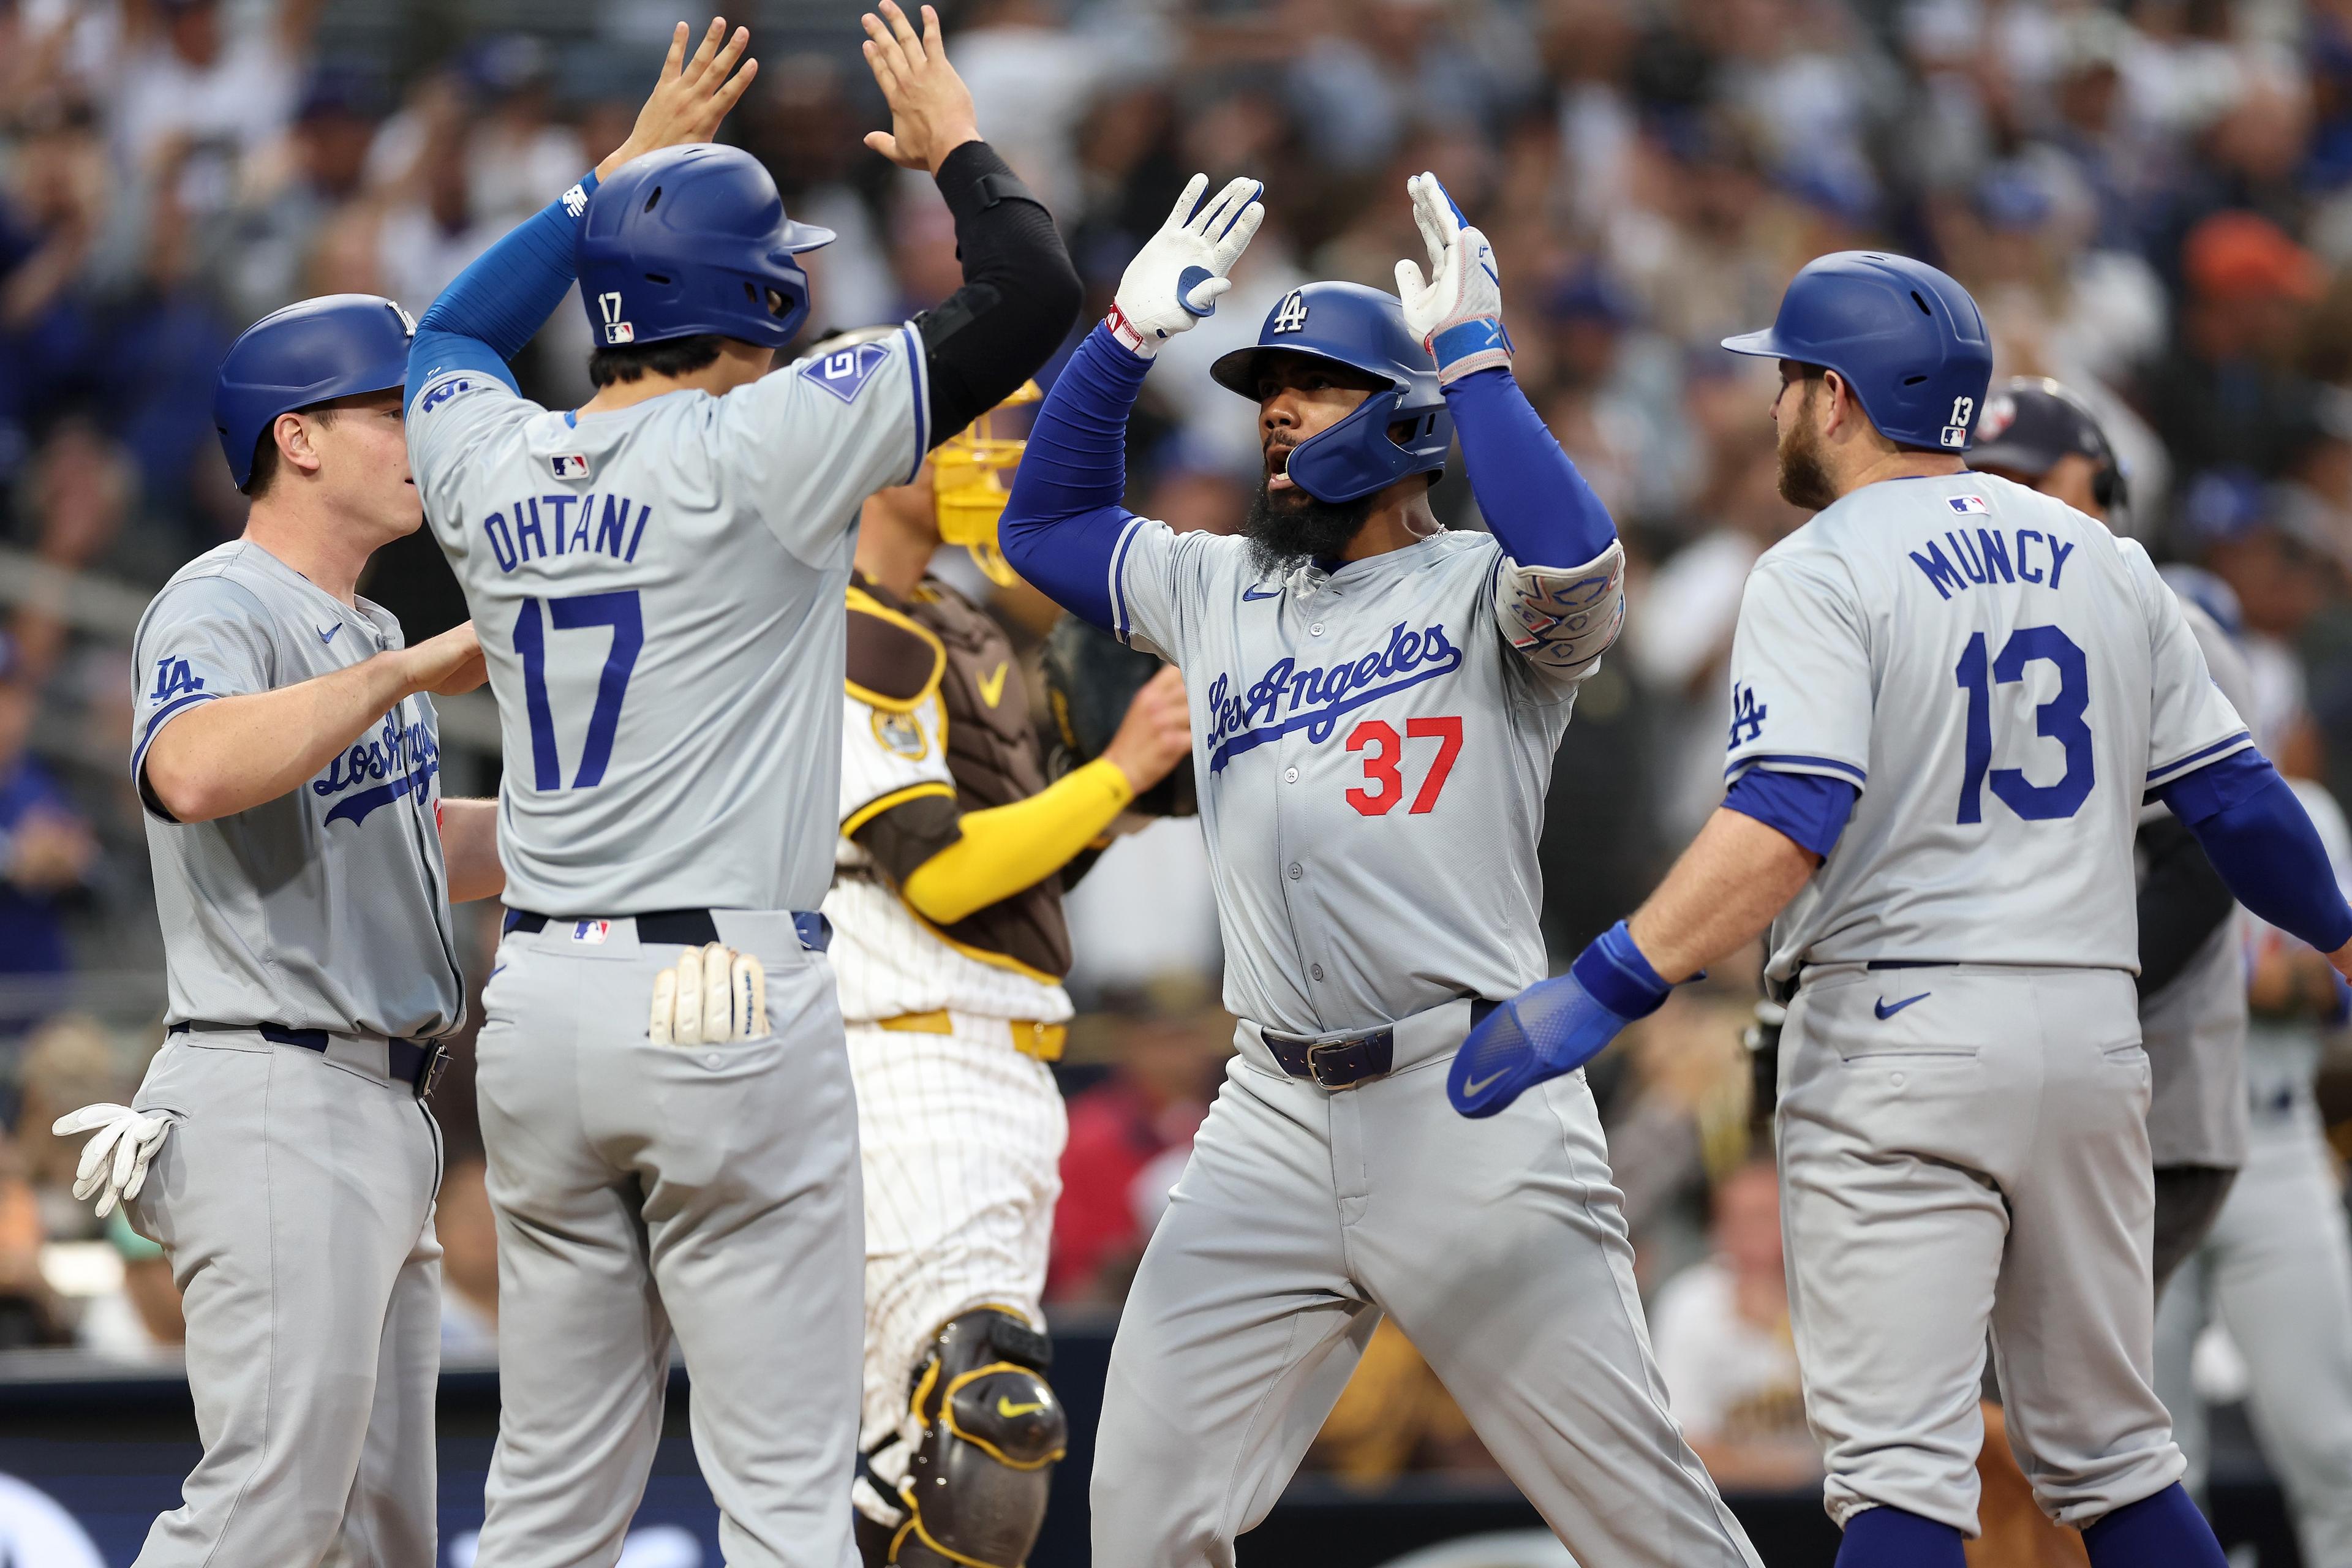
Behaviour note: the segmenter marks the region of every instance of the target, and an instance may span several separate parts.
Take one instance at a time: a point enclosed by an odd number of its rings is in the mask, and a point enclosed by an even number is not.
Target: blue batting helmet
[[[1966,451],[1985,398],[1991,368],[1991,344],[1979,310],[1969,293],[1942,271],[1908,257],[1850,250],[1820,257],[1800,270],[1787,289],[1772,328],[1721,340],[1734,353],[1797,361],[1834,370],[1848,384],[1880,433],[1902,446]]]
[[[1454,431],[1433,361],[1406,325],[1401,302],[1387,292],[1349,282],[1311,283],[1285,296],[1267,314],[1255,344],[1228,353],[1214,362],[1211,374],[1220,384],[1255,402],[1258,360],[1272,352],[1294,353],[1389,380],[1391,390],[1372,393],[1359,408],[1297,446],[1287,459],[1286,473],[1308,496],[1329,504],[1365,497],[1412,474],[1442,471]],[[1390,432],[1399,423],[1411,426],[1401,440]]]
[[[631,161],[591,194],[577,247],[579,283],[596,345],[604,347],[711,333],[773,349],[792,342],[809,311],[808,278],[793,257],[833,241],[833,231],[789,219],[772,177],[756,159],[739,149],[698,142],[657,152]]]
[[[234,342],[217,372],[212,414],[234,480],[241,490],[250,482],[258,442],[278,416],[353,395],[398,389],[404,385],[415,322],[398,304],[378,296],[351,293],[313,298],[277,310],[248,327]]]

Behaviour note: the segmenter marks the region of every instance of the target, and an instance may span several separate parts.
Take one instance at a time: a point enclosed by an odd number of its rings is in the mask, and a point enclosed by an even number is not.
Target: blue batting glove
[[[1631,1021],[1657,1011],[1672,989],[1639,952],[1622,921],[1580,953],[1568,973],[1538,983],[1496,1010],[1469,1034],[1450,1066],[1447,1093],[1457,1112],[1481,1119],[1499,1112],[1530,1087],[1576,1070],[1608,1046]]]

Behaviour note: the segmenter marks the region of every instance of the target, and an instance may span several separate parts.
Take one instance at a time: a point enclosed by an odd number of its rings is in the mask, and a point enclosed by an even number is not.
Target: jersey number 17
[[[643,648],[644,632],[639,591],[625,590],[551,598],[523,598],[513,632],[513,645],[522,662],[534,786],[543,792],[562,789],[561,764],[546,676],[546,648],[550,622],[555,631],[610,626],[611,637],[572,788],[591,788],[601,783],[609,763],[622,708],[634,667]]]

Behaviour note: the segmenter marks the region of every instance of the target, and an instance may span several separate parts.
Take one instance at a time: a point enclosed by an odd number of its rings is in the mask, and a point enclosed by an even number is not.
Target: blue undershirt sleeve
[[[1858,799],[1859,789],[1844,780],[1816,773],[1780,773],[1761,766],[1750,768],[1733,784],[1721,805],[1778,830],[1797,844],[1825,859],[1836,845]]]
[[[2259,752],[2248,747],[2171,781],[2153,792],[2187,826],[2240,902],[2256,915],[2324,952],[2334,952],[2352,940],[2352,906],[2347,903],[2320,837],[2291,787]]]
[[[1521,566],[1575,567],[1594,561],[1618,536],[1606,509],[1529,403],[1509,369],[1499,366],[1472,373],[1444,388],[1475,500],[1488,529]]]
[[[1109,586],[1113,551],[1135,515],[1122,505],[1126,481],[1124,452],[1127,424],[1149,366],[1098,325],[1080,344],[1038,409],[999,528],[1000,547],[1015,571],[1066,608],[1106,629],[1115,629]]]
[[[561,197],[509,232],[476,260],[441,292],[418,323],[409,359],[407,394],[413,399],[432,376],[454,368],[481,371],[519,391],[507,362],[522,350],[562,301],[575,279],[577,229],[597,180],[593,171]]]

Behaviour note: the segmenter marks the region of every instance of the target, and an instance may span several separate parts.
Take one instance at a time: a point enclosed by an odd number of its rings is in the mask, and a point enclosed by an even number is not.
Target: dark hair
[[[280,455],[274,436],[277,418],[281,416],[272,417],[257,437],[253,461],[247,481],[240,492],[250,500],[260,500],[274,481],[279,470]],[[331,424],[341,411],[332,403],[284,411],[310,416],[322,426]]]
[[[600,389],[617,383],[634,383],[648,373],[667,377],[684,376],[706,368],[719,360],[723,339],[718,334],[697,334],[644,343],[594,348],[587,370],[592,384]]]

